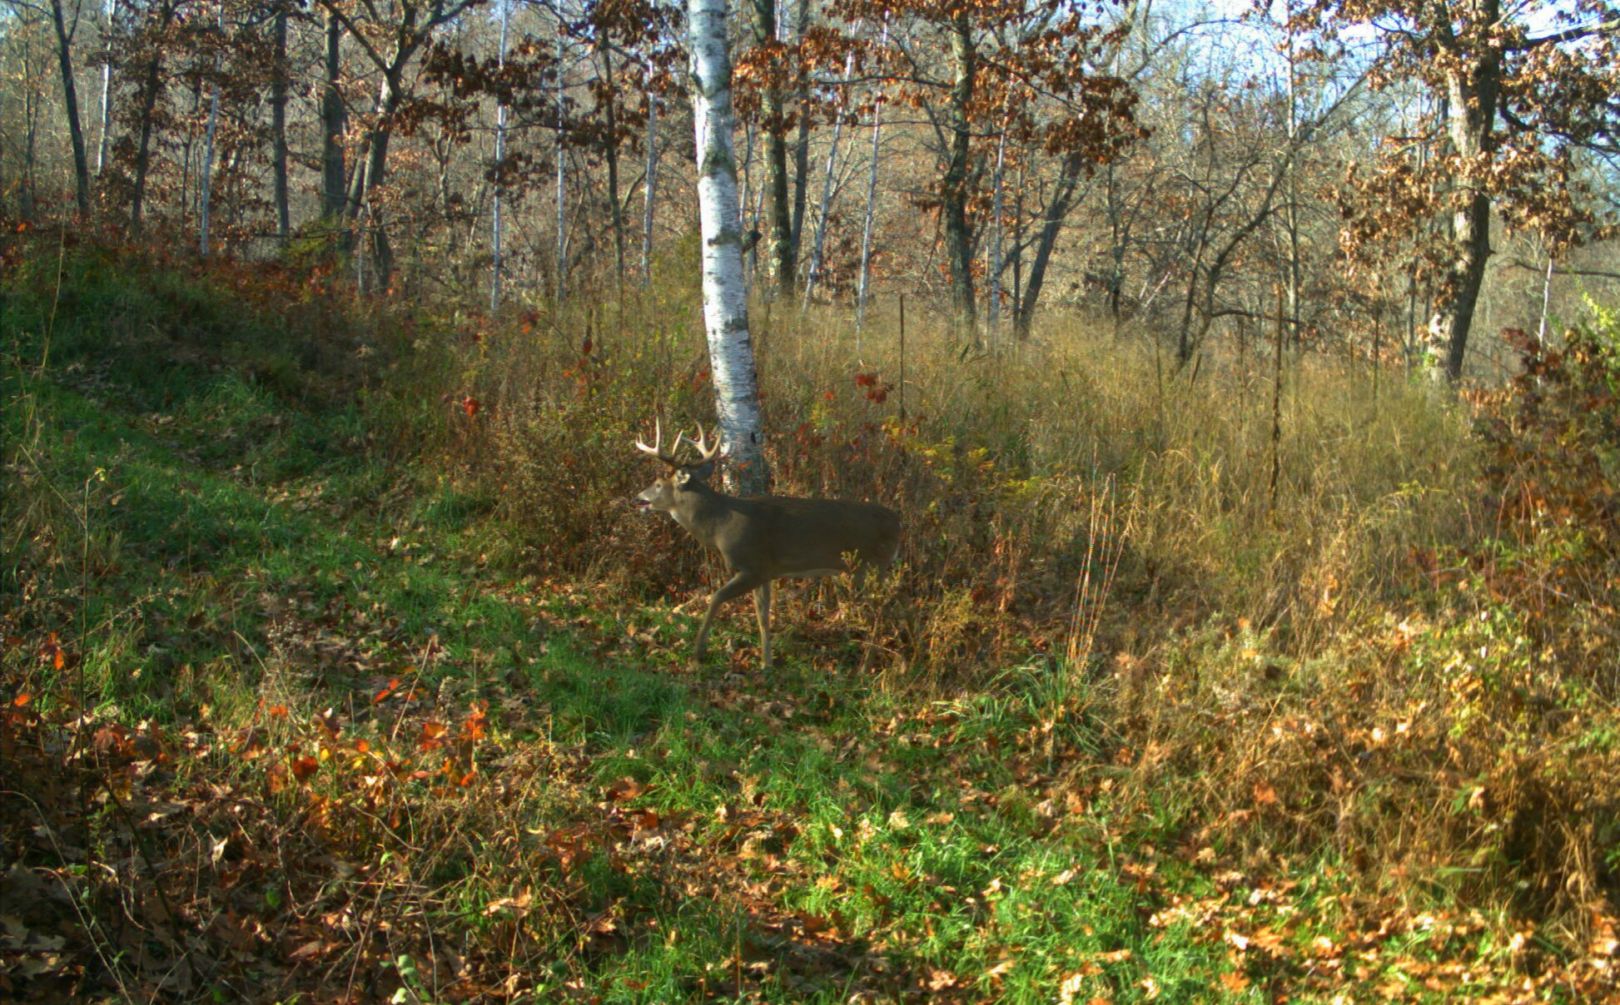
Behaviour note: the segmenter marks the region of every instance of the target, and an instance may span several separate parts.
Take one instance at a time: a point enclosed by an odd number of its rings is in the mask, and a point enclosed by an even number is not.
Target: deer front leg
[[[725,584],[716,591],[711,600],[699,630],[694,649],[694,663],[701,664],[705,656],[707,639],[713,617],[721,604],[750,590],[756,588],[759,584],[758,578],[748,573],[738,572]]]

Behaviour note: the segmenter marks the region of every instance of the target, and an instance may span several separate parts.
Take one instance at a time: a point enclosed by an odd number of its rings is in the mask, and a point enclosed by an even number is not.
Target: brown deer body
[[[769,626],[772,583],[777,578],[831,576],[846,569],[846,556],[852,556],[858,566],[885,566],[894,560],[900,543],[900,517],[895,511],[877,504],[817,499],[765,496],[735,497],[716,490],[706,482],[720,443],[708,444],[700,426],[697,442],[681,434],[676,440],[676,450],[684,440],[697,449],[701,458],[696,464],[683,464],[662,449],[661,425],[653,447],[637,440],[637,448],[663,462],[670,470],[636,497],[641,506],[666,513],[704,545],[719,552],[732,576],[712,597],[697,636],[693,661],[702,662],[712,620],[720,604],[752,590],[760,630],[763,667],[769,668],[771,655]]]

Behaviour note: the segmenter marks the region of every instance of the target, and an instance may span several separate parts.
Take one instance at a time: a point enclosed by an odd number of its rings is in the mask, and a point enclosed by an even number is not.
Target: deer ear
[[[692,479],[692,473],[685,469],[679,469],[673,473],[672,478],[673,483],[678,487],[683,487]]]

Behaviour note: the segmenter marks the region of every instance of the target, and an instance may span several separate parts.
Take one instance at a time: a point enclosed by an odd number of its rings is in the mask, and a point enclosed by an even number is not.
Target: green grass
[[[213,969],[191,998],[278,1000],[336,995],[358,977],[376,996],[427,1002],[504,989],[519,1000],[842,1002],[856,1000],[1263,1002],[1278,994],[1327,1001],[1340,987],[1419,998],[1497,989],[1518,979],[1501,921],[1473,923],[1444,890],[1411,911],[1366,897],[1342,846],[1279,855],[1231,837],[1211,816],[1247,802],[1202,787],[1215,772],[1127,715],[1126,687],[1159,687],[1165,704],[1309,700],[1341,667],[1277,648],[1264,631],[1199,629],[1167,639],[1163,675],[1145,683],[1041,655],[958,688],[920,694],[856,666],[850,627],[795,633],[809,599],[783,603],[781,665],[762,676],[746,604],[726,614],[707,667],[687,665],[697,616],[647,588],[560,581],[539,574],[491,481],[396,447],[425,387],[372,384],[319,365],[336,351],[297,330],[298,314],[238,310],[209,276],[119,270],[97,253],[71,259],[61,294],[37,257],[6,288],[4,567],[4,695],[45,715],[157,736],[171,766],[133,772],[127,799],[144,808],[177,799],[195,807],[183,826],[135,824],[111,809],[77,820],[120,865],[86,896],[105,924],[75,932],[81,983],[37,986],[107,988],[154,978],[140,960],[94,961],[125,904],[154,899],[136,847],[165,855],[188,943]],[[46,871],[84,865],[17,833],[7,833],[12,859]],[[1231,556],[1229,596],[1274,573],[1260,548]],[[243,918],[273,935],[243,947],[220,936],[217,918]],[[34,804],[50,807],[48,773],[22,778]],[[1430,909],[1452,928],[1412,927],[1416,909]],[[1199,480],[1163,458],[1152,478]],[[405,370],[431,366],[379,340]],[[67,656],[59,669],[43,644],[54,636]],[[487,735],[463,726],[487,709]]]
[[[735,994],[739,965],[747,993],[772,1001],[842,1001],[859,988],[926,986],[1017,1002],[1050,1000],[1062,979],[1096,957],[1132,950],[1087,978],[1082,991],[1133,1000],[1151,975],[1171,1000],[1191,1000],[1222,965],[1218,948],[1196,946],[1186,929],[1148,930],[1133,886],[1113,872],[1093,827],[1056,820],[1022,792],[1020,774],[993,746],[1040,725],[1043,669],[1010,675],[994,692],[916,717],[860,680],[791,658],[769,678],[718,683],[716,667],[694,675],[683,666],[695,619],[658,607],[605,609],[530,593],[521,582],[477,562],[490,504],[369,456],[359,409],[306,409],[233,368],[144,365],[122,381],[76,382],[76,368],[15,366],[27,350],[12,342],[5,426],[27,488],[8,503],[7,585],[53,601],[14,610],[13,631],[32,636],[55,630],[83,667],[22,669],[22,689],[67,702],[81,685],[93,704],[127,722],[189,723],[205,708],[217,720],[246,721],[263,698],[309,709],[363,707],[376,679],[412,672],[426,688],[453,680],[459,700],[506,701],[502,745],[541,743],[577,752],[591,787],[635,777],[647,790],[634,804],[689,823],[687,861],[635,871],[600,849],[575,867],[583,911],[616,911],[627,934],[611,951],[559,944],[553,990],[583,978],[607,1000],[656,1002]],[[433,886],[461,889],[462,907],[439,918],[444,926],[477,925],[480,905],[509,892],[480,886],[479,878],[506,864],[472,857],[432,875]],[[590,807],[543,795],[518,810],[531,830],[567,826]],[[599,653],[625,616],[661,640],[639,653]],[[826,946],[800,944],[772,925],[800,914],[827,928]],[[683,896],[676,873],[703,873],[711,896]],[[1065,747],[1095,747],[1095,736],[1067,722]],[[722,629],[721,648],[750,637],[743,618]],[[39,539],[68,528],[73,540]]]

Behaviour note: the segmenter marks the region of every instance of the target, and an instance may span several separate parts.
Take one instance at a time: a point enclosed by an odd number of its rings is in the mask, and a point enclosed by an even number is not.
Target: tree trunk
[[[791,260],[795,270],[802,251],[803,223],[806,209],[809,156],[809,137],[811,118],[809,84],[807,79],[801,82],[798,98],[798,112],[797,133],[794,148],[793,188],[790,250]],[[795,29],[795,39],[802,44],[809,22],[809,0],[798,0]]]
[[[950,277],[953,309],[958,323],[973,332],[975,301],[971,268],[972,242],[967,219],[970,137],[969,105],[973,97],[977,64],[970,22],[966,13],[955,15],[952,23],[951,52],[954,74],[949,103],[950,142],[946,168],[941,183],[941,204]]]
[[[709,353],[729,477],[744,494],[762,493],[768,483],[768,473],[762,451],[763,435],[754,358],[748,323],[736,185],[730,57],[727,46],[726,0],[688,0],[688,11],[702,243],[702,282]]]
[[[999,131],[992,183],[992,236],[991,257],[988,279],[989,286],[987,312],[987,318],[991,331],[992,343],[997,339],[1000,320],[1001,278],[1004,261],[1003,248],[1004,230],[1003,223],[1005,150],[1007,136],[1005,122]]]
[[[565,108],[565,38],[563,25],[558,22],[554,56],[557,75],[555,101],[555,227],[556,231],[555,254],[555,293],[557,302],[561,304],[566,292],[567,250]]]
[[[210,239],[211,208],[213,169],[220,100],[219,85],[215,83],[210,97],[209,112],[205,134],[204,154],[199,181],[199,251],[204,258],[211,252]],[[220,14],[223,19],[223,7]]]
[[[795,254],[794,250],[782,92],[773,79],[763,94],[766,174],[765,187],[768,192],[769,270],[778,292],[790,296],[794,288]],[[754,11],[752,23],[755,45],[775,44],[778,31],[775,0],[752,0]]]
[[[88,218],[90,213],[90,189],[88,160],[80,118],[71,49],[72,35],[65,22],[62,0],[51,0],[51,11],[57,42],[57,53],[63,88],[64,102],[74,160],[76,201],[80,218]]]
[[[1120,337],[1122,322],[1122,291],[1124,276],[1124,260],[1132,226],[1122,218],[1116,166],[1111,159],[1106,168],[1105,185],[1106,200],[1105,211],[1109,223],[1110,239],[1110,267],[1107,290],[1109,310],[1114,337]]]
[[[652,88],[652,72],[649,66],[647,77],[647,108],[646,155],[641,256],[642,286],[651,287],[651,260],[655,214],[655,198],[658,168],[657,119],[658,99]]]
[[[1448,73],[1447,135],[1461,164],[1459,203],[1453,214],[1448,267],[1430,325],[1431,336],[1439,353],[1439,373],[1452,383],[1460,379],[1468,341],[1491,249],[1490,238],[1491,198],[1480,175],[1483,165],[1494,156],[1496,118],[1501,78],[1501,55],[1492,49],[1468,66]]]
[[[334,222],[343,215],[345,207],[345,167],[342,141],[346,127],[344,106],[340,89],[342,23],[330,10],[325,21],[324,78],[321,103],[322,144],[322,211],[325,218]]]
[[[23,73],[22,86],[24,122],[24,150],[18,197],[20,215],[23,220],[32,221],[35,217],[37,193],[37,151],[41,102],[43,97],[35,83],[41,76],[31,57],[30,47],[22,47],[20,58]]]
[[[387,288],[393,266],[391,248],[380,213],[372,200],[372,194],[384,183],[393,122],[402,96],[396,70],[383,76],[376,102],[376,125],[369,131],[363,147],[364,159],[363,170],[358,164],[350,185],[349,210],[351,221],[357,223],[363,211],[368,214],[368,227],[371,233],[377,281],[380,288]],[[402,67],[410,56],[401,52],[391,63],[394,68]]]
[[[290,236],[290,214],[288,184],[288,151],[286,135],[287,75],[287,11],[284,3],[278,3],[273,20],[273,65],[271,83],[271,125],[273,194],[276,215],[278,244],[285,246]]]
[[[116,9],[115,0],[106,0],[103,9],[103,60],[101,70],[101,92],[99,106],[99,133],[95,174],[98,179],[104,170],[110,145],[109,134],[111,97],[112,49],[113,22]]]
[[[1016,330],[1016,324],[1021,312],[1023,289],[1024,215],[1027,156],[1020,158],[1018,166],[1018,177],[1014,200],[1013,221],[1012,284],[1011,282],[1012,310]]]
[[[622,202],[619,197],[619,140],[617,132],[617,85],[613,78],[612,52],[604,35],[599,35],[599,48],[601,53],[604,78],[608,83],[604,112],[606,131],[604,154],[607,170],[607,183],[611,225],[613,231],[617,288],[622,296],[626,271],[625,226]]]
[[[824,172],[823,185],[805,286],[803,310],[807,311],[818,279],[823,260],[824,244],[831,198],[834,186],[837,157],[844,117],[845,100],[840,96]],[[843,73],[845,79],[849,78],[853,70],[853,55],[846,56]]]
[[[870,293],[870,266],[873,242],[875,207],[877,193],[882,115],[882,97],[878,94],[874,101],[870,160],[860,257],[860,268],[857,291],[857,315],[856,319],[857,347],[860,333],[864,325],[864,316]],[[888,26],[885,22],[880,39],[880,48],[886,46]]]
[[[1063,222],[1072,206],[1082,168],[1079,157],[1071,156],[1065,160],[1060,176],[1043,215],[1041,231],[1030,266],[1029,279],[1025,285],[1015,317],[1015,333],[1019,339],[1028,338],[1033,318],[1044,284],[1045,277]]]
[[[506,104],[502,103],[497,106],[494,158],[494,182],[491,203],[491,263],[490,308],[492,313],[498,310],[502,294],[503,240],[502,196],[507,114]],[[509,0],[502,0],[500,15],[500,32],[498,54],[498,64],[503,70],[507,53],[510,5]]]
[[[138,139],[135,157],[134,176],[130,212],[131,230],[138,233],[142,226],[145,194],[150,165],[150,149],[153,120],[159,90],[161,63],[155,53],[148,59],[141,89],[141,104],[138,119]]]

